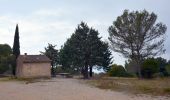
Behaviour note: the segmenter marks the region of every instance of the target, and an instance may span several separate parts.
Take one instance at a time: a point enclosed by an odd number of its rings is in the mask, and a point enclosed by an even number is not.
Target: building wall
[[[23,73],[19,76],[22,77],[26,78],[41,77],[50,77],[51,75],[51,64],[49,63],[23,63],[22,72]]]
[[[18,77],[22,76],[22,70],[23,62],[21,57],[19,56],[17,59],[16,74],[17,78]]]

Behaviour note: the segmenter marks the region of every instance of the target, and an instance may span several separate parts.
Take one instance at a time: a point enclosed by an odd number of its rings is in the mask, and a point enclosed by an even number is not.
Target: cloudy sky
[[[162,22],[167,25],[168,29],[166,33],[167,38],[166,39],[165,46],[166,50],[166,54],[162,55],[165,59],[170,59],[170,29],[169,31],[170,25],[170,5],[169,7],[170,1],[168,0],[59,0],[4,0],[0,0],[0,44],[8,43],[12,48],[13,42],[13,38],[16,24],[19,24],[20,38],[21,52],[22,54],[26,52],[29,54],[39,54],[39,51],[43,51],[45,46],[49,43],[56,44],[58,49],[63,45],[66,40],[74,31],[78,24],[82,21],[88,22],[88,25],[96,29],[100,32],[100,36],[102,37],[102,40],[107,40],[108,36],[107,28],[108,28],[116,18],[118,16],[122,14],[123,10],[128,9],[131,11],[142,10],[146,9],[147,11],[156,13],[158,16],[157,22]],[[120,64],[124,64],[124,60],[121,54],[113,53],[114,59],[114,63]]]

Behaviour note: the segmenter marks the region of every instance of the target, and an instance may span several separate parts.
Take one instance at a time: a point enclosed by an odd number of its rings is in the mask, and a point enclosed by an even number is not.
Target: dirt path
[[[74,79],[50,79],[52,80],[47,80],[42,82],[38,82],[34,83],[26,84],[23,82],[16,81],[0,82],[0,100],[166,100],[164,99],[168,100],[168,98],[157,97],[143,96],[128,95],[124,93],[119,92],[115,92],[107,90],[102,90],[97,88],[91,87],[85,84],[81,84],[78,80]]]

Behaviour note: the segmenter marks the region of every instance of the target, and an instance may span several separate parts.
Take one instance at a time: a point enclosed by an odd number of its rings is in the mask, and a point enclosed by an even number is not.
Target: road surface
[[[40,81],[38,82],[26,84],[25,82],[21,81],[8,81],[0,82],[0,100],[168,100],[168,98],[158,97],[144,96],[138,96],[130,94],[119,92],[112,91],[108,90],[104,90],[93,87],[83,83],[76,79],[64,79],[58,78],[60,79],[55,78],[53,79]]]

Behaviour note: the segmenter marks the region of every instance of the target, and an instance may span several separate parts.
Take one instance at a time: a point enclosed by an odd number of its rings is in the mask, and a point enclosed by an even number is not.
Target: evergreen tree
[[[42,54],[46,55],[51,61],[51,67],[52,65],[51,72],[52,76],[55,76],[55,68],[58,63],[58,50],[56,49],[55,48],[56,45],[48,44],[47,48],[46,46],[45,48],[45,52],[39,52]]]
[[[7,44],[0,44],[0,74],[2,74],[7,71],[9,71],[7,70],[11,71],[10,68],[12,56],[11,57],[12,51],[11,47]]]
[[[125,57],[130,59],[136,62],[137,64],[137,66],[139,77],[141,77],[141,67],[143,59],[148,57],[155,56],[161,54],[165,52],[164,45],[165,38],[164,37],[165,33],[167,29],[166,25],[165,25],[161,23],[156,23],[157,15],[153,13],[150,13],[145,10],[140,12],[136,11],[137,12],[129,12],[126,9],[122,15],[117,17],[116,21],[114,21],[112,26],[109,27],[108,31],[110,36],[109,37],[110,42],[113,50],[116,52],[120,53]]]
[[[15,61],[13,65],[13,75],[15,75],[16,64],[16,60],[17,58],[20,54],[20,47],[19,36],[19,32],[18,23],[16,26],[14,39],[13,48],[13,54],[15,57]]]
[[[2,56],[5,57],[10,56],[12,54],[12,50],[10,46],[7,44],[0,44],[0,59]]]
[[[90,51],[88,50],[89,48],[88,49],[88,44],[87,40],[88,34],[90,30],[88,26],[83,22],[82,22],[75,31],[75,32],[72,38],[73,38],[72,46],[73,52],[74,56],[73,54],[73,59],[74,59],[73,63],[75,66],[79,66],[84,77],[86,80],[88,77],[88,70],[89,64],[88,66],[89,62],[89,59],[88,59],[90,55],[89,54]]]
[[[101,57],[99,57],[101,54],[102,53],[100,49],[101,49],[102,42],[101,41],[99,37],[98,36],[99,34],[97,30],[96,32],[96,30],[91,28],[89,33],[88,36],[88,40],[87,38],[88,45],[87,46],[89,47],[86,47],[90,50],[88,50],[89,52],[89,56],[90,54],[89,59],[89,75],[91,78],[93,73],[92,70],[94,65],[101,65]]]
[[[88,35],[88,39],[87,39],[88,44],[89,48],[88,46],[90,53],[89,62],[90,62],[89,69],[89,74],[91,78],[93,73],[92,71],[93,67],[93,66],[97,66],[99,70],[101,68],[105,71],[106,71],[111,63],[111,51],[110,53],[108,43],[104,42],[100,40],[101,38],[97,35],[99,35],[98,31],[95,31],[97,30],[91,28],[91,29]]]
[[[64,45],[64,46],[61,47],[59,54],[59,62],[62,66],[63,73],[64,72],[68,72],[69,73],[76,74],[80,73],[81,70],[80,67],[77,66],[79,65],[77,61],[76,63],[75,60],[73,64],[73,56],[75,53],[73,53],[74,51],[73,45],[71,44],[73,44],[74,36],[72,35],[70,39],[68,39]]]
[[[98,66],[102,66],[103,65],[105,60],[104,59],[104,54],[106,57],[106,48],[107,48],[103,43],[98,36],[99,32],[92,28],[89,28],[86,23],[82,22],[78,26],[78,27],[72,35],[70,39],[68,39],[60,51],[61,54],[60,57],[61,62],[65,65],[69,66],[69,68],[74,67],[72,68],[78,70],[76,71],[81,71],[85,79],[86,79],[90,76],[88,75],[92,76],[92,72],[93,66],[98,65]],[[90,72],[88,74],[88,68]],[[64,62],[68,62],[66,63],[64,64]]]
[[[110,49],[109,51],[109,47],[108,43],[104,42],[101,44],[103,44],[102,49],[102,69],[106,72],[108,72],[109,71],[111,66],[109,65],[112,64],[112,59],[111,54],[112,56]]]

